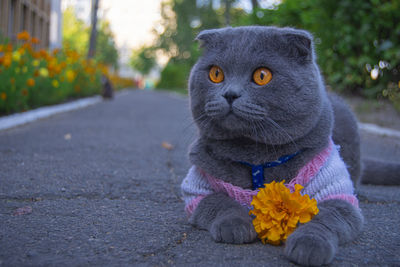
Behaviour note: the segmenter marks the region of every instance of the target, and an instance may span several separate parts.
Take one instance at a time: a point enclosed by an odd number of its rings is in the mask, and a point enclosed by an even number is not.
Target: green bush
[[[180,91],[184,88],[187,88],[187,83],[189,76],[191,66],[187,62],[170,60],[164,69],[162,70],[160,80],[156,87],[159,89],[171,89]]]
[[[249,16],[242,19],[238,24],[251,24],[285,26],[289,26],[306,29],[314,34],[319,64],[323,72],[327,83],[336,91],[355,93],[370,97],[375,97],[390,88],[390,92],[395,92],[392,87],[398,87],[400,75],[400,1],[366,0],[285,0],[275,10],[261,9],[256,10]],[[400,98],[391,97],[392,100]]]

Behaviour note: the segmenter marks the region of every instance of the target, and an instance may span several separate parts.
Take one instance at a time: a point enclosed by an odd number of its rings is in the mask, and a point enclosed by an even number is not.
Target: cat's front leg
[[[342,244],[354,239],[361,230],[363,223],[363,217],[360,211],[349,203],[343,200],[328,200],[320,203],[319,208],[320,212],[309,222],[301,226],[287,238],[285,249],[285,253],[289,259],[299,264],[310,266],[316,266],[330,263],[333,259],[336,253],[339,244]]]
[[[190,223],[202,229],[205,229],[209,231],[212,237],[216,242],[231,243],[236,244],[249,243],[255,240],[257,236],[252,222],[252,218],[248,215],[248,211],[237,202],[226,195],[221,193],[213,193],[204,198],[199,204],[190,219]]]

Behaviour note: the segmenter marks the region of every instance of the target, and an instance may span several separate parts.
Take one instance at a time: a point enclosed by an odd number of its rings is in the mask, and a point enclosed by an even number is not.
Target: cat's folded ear
[[[200,42],[200,47],[212,47],[217,43],[219,39],[218,37],[220,34],[220,30],[216,29],[212,29],[208,30],[204,30],[199,33],[195,39],[195,40]]]
[[[279,40],[278,40],[279,51],[282,51],[283,54],[287,56],[301,64],[311,63],[314,57],[313,44],[313,38],[311,34],[307,31],[288,28],[284,28],[278,36]]]

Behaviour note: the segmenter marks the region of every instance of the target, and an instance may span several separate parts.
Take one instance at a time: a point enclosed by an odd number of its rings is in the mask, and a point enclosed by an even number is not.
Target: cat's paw
[[[336,252],[336,248],[333,242],[331,242],[322,236],[309,233],[295,232],[289,236],[286,242],[285,249],[285,253],[288,258],[292,261],[299,264],[309,266],[321,266],[319,265],[327,264],[331,262]]]
[[[249,243],[254,241],[257,237],[257,233],[256,233],[250,217],[246,218],[239,216],[232,215],[230,216],[224,216],[215,220],[211,225],[210,232],[213,238],[217,242],[237,244]]]

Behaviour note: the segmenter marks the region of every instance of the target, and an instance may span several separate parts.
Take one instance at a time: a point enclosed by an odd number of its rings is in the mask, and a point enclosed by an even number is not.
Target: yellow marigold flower
[[[26,31],[24,31],[17,34],[17,39],[21,40],[25,40],[26,41],[30,39],[30,36],[28,32]]]
[[[59,86],[59,82],[58,81],[54,79],[52,82],[52,86],[55,88],[58,88]]]
[[[75,76],[76,76],[75,72],[72,70],[67,70],[66,73],[66,77],[69,82],[71,82],[75,80]]]
[[[4,48],[4,47],[5,46],[0,44],[0,52],[3,52]]]
[[[29,70],[28,69],[25,65],[23,68],[22,66],[22,72],[25,73]]]
[[[303,189],[303,186],[297,184],[293,193],[284,185],[284,181],[277,183],[275,181],[269,184],[265,184],[265,188],[261,188],[257,195],[253,199],[251,203],[254,209],[249,212],[255,216],[253,223],[258,236],[264,244],[267,242],[274,245],[279,245],[281,241],[285,241],[289,235],[293,232],[299,223],[305,223],[311,220],[319,211],[317,207],[317,203],[315,199],[310,199],[308,195],[301,195],[300,191]]]
[[[2,100],[6,100],[7,98],[7,94],[4,92],[3,91],[0,95],[0,97]]]
[[[21,58],[21,54],[17,51],[16,51],[12,53],[12,56],[13,60],[18,62]]]
[[[39,75],[43,77],[48,77],[49,73],[47,69],[45,68],[40,68],[39,71]]]
[[[35,67],[39,66],[40,65],[40,61],[36,59],[32,61],[32,65]]]
[[[33,87],[35,84],[35,80],[31,78],[28,79],[26,84],[28,85],[26,86]]]

